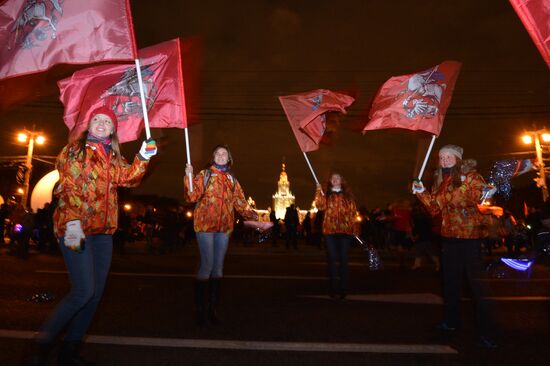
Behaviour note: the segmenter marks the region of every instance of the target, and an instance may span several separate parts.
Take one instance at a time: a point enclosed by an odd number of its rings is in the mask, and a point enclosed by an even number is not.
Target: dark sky
[[[510,153],[528,150],[519,143],[519,136],[524,129],[541,128],[550,121],[550,73],[524,27],[508,2],[500,0],[422,1],[398,0],[282,1],[270,0],[230,1],[188,1],[158,0],[152,1],[131,1],[138,47],[142,48],[176,37],[193,37],[200,42],[202,52],[191,77],[195,82],[190,93],[196,106],[190,129],[192,159],[197,169],[205,164],[214,145],[225,142],[230,146],[235,160],[235,172],[246,192],[262,207],[270,206],[283,159],[286,163],[292,189],[301,208],[308,208],[313,197],[314,183],[276,96],[322,88],[357,91],[359,96],[330,145],[308,155],[321,181],[325,182],[330,171],[339,171],[348,180],[360,204],[371,208],[408,196],[408,187],[428,138],[424,134],[394,130],[376,131],[363,135],[345,126],[364,125],[368,103],[378,87],[391,76],[423,70],[446,60],[462,61],[463,65],[437,146],[450,143],[464,146],[465,158],[477,158],[483,174],[492,161],[509,157]],[[40,147],[37,153],[55,156],[67,140],[67,132],[62,121],[62,105],[53,96],[25,104],[0,115],[0,134],[5,142],[0,148],[0,155],[24,154],[26,149],[11,142],[17,126],[31,127],[33,122],[49,136],[48,147]],[[181,198],[185,159],[183,132],[179,130],[154,130],[153,135],[161,141],[161,149],[149,176],[135,193],[152,193]],[[122,147],[128,157],[138,149],[138,143],[128,143]]]

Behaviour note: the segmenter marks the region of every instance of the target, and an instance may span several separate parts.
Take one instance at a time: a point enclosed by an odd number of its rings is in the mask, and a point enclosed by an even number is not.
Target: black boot
[[[206,315],[206,293],[208,282],[200,280],[195,280],[195,294],[196,316],[196,324],[200,327],[205,327],[207,322]]]
[[[220,299],[220,290],[221,278],[211,278],[209,282],[210,286],[209,287],[209,295],[208,314],[208,318],[211,324],[216,325],[220,324],[220,319],[218,318],[217,309],[219,305]]]
[[[93,366],[95,365],[91,362],[84,360],[79,354],[81,343],[80,341],[63,341],[59,354],[58,359],[58,366]]]

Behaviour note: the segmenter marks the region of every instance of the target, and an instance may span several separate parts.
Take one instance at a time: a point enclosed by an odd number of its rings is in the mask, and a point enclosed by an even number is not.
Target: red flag
[[[132,60],[136,58],[136,49],[129,0],[73,0],[69,1],[51,0],[47,1],[27,0],[7,0],[0,7],[0,79],[45,71],[57,64],[87,64],[106,61]]]
[[[446,111],[450,103],[455,83],[462,63],[454,61],[446,61],[427,70],[412,74],[392,77],[382,85],[374,99],[369,115],[370,120],[362,131],[392,128],[401,128],[411,130],[422,130],[438,136],[441,130]]]
[[[545,61],[548,67],[550,68],[550,3],[548,0],[510,0],[511,4],[518,15]]]
[[[322,139],[327,129],[325,113],[331,111],[346,113],[345,108],[351,105],[354,101],[354,97],[324,89],[319,89],[303,93],[279,97],[280,102],[302,151],[305,152],[317,150]]]
[[[100,65],[75,72],[72,77],[59,81],[60,99],[65,106],[64,121],[70,130],[70,138],[75,138],[86,129],[90,118],[89,113],[94,109],[100,106],[106,106],[112,109],[118,118],[118,135],[120,142],[125,142],[135,140],[139,138],[143,124],[143,119],[140,95],[136,69],[134,64],[117,64],[115,65]],[[183,81],[179,38],[152,46],[138,51],[147,104],[150,127],[163,128],[186,128],[187,120],[184,98]]]

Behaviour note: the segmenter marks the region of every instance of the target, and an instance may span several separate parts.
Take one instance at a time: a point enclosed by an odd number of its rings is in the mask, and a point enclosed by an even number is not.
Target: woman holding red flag
[[[219,323],[217,313],[220,297],[220,286],[223,275],[223,265],[230,235],[233,230],[235,210],[244,217],[257,220],[258,215],[248,204],[241,186],[231,171],[233,160],[229,148],[225,145],[219,145],[214,148],[211,161],[206,168],[193,177],[192,192],[189,185],[189,177],[193,175],[193,165],[187,164],[185,171],[186,175],[184,182],[186,195],[189,202],[196,202],[194,213],[194,225],[200,253],[200,267],[196,277],[195,285],[196,319],[197,325],[204,326],[209,322],[213,324]]]
[[[453,333],[461,327],[460,316],[460,294],[464,273],[471,288],[476,305],[476,317],[478,322],[480,335],[478,345],[484,348],[495,348],[496,344],[491,338],[492,328],[479,277],[481,273],[482,261],[481,249],[483,235],[483,218],[477,207],[482,197],[486,197],[495,192],[494,187],[487,185],[479,173],[474,170],[475,165],[473,160],[469,160],[469,164],[462,160],[463,149],[455,145],[445,145],[439,151],[439,166],[434,177],[434,185],[431,193],[426,191],[421,181],[414,181],[412,190],[433,216],[441,214],[441,263],[443,278],[444,312],[444,320],[436,329],[446,333]]]
[[[92,111],[87,129],[81,136],[64,147],[57,159],[56,167],[59,173],[59,182],[54,193],[59,200],[53,216],[55,232],[58,238],[71,283],[71,291],[57,306],[41,328],[35,340],[37,348],[33,354],[31,365],[46,365],[49,354],[58,335],[66,328],[65,334],[59,355],[59,365],[84,365],[89,363],[81,358],[78,353],[81,342],[93,318],[103,294],[112,258],[113,234],[117,230],[118,215],[117,188],[137,186],[146,172],[149,160],[157,151],[154,139],[143,143],[132,164],[128,164],[120,152],[117,134],[117,117],[108,107],[101,107]]]
[[[327,184],[327,190],[323,193],[321,185],[318,185],[315,196],[315,204],[318,209],[324,211],[324,218],[322,226],[322,231],[325,238],[325,245],[327,250],[327,254],[329,281],[329,293],[332,298],[336,298],[345,299],[348,289],[349,274],[348,265],[348,252],[356,232],[355,225],[355,219],[357,211],[356,205],[351,191],[343,177],[337,173],[332,173]]]

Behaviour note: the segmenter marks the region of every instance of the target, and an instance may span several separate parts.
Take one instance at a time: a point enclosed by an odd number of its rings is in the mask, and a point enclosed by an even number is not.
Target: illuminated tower
[[[295,198],[292,194],[289,188],[290,185],[287,174],[285,170],[285,163],[282,164],[282,169],[278,183],[278,191],[272,196],[273,200],[273,209],[277,218],[279,219],[283,219],[285,215],[286,209],[290,205],[295,203]]]

